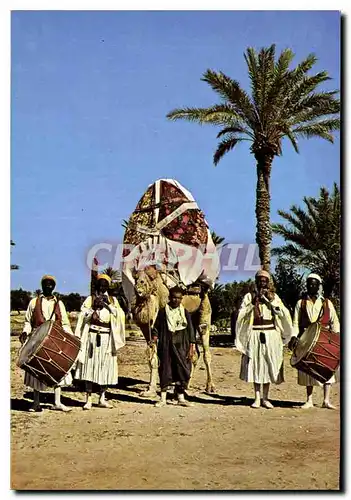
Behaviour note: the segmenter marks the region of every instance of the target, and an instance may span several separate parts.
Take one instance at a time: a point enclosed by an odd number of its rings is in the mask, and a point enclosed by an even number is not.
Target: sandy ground
[[[20,344],[17,337],[11,337],[12,378],[11,382],[11,488],[18,490],[309,490],[339,490],[339,460],[340,432],[339,385],[332,387],[332,401],[337,407],[336,411],[321,409],[322,391],[317,388],[314,409],[304,410],[299,407],[304,399],[304,389],[296,384],[296,372],[289,364],[289,354],[286,352],[285,383],[271,389],[271,400],[275,406],[273,410],[249,408],[252,401],[252,387],[238,379],[240,355],[218,336],[212,349],[212,365],[217,392],[212,396],[204,394],[205,374],[202,360],[198,365],[189,399],[195,403],[193,408],[182,408],[171,402],[166,408],[154,408],[152,400],[140,398],[140,391],[145,388],[148,377],[144,344],[129,342],[119,353],[119,388],[109,390],[108,397],[114,409],[93,408],[90,412],[82,411],[84,394],[73,387],[63,391],[63,402],[73,409],[69,414],[49,410],[53,400],[53,390],[42,394],[45,411],[35,414],[27,412],[33,395],[23,389],[23,370],[16,367],[15,362]]]

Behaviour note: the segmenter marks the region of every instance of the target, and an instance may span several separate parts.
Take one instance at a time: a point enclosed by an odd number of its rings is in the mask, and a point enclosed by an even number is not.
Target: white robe
[[[306,302],[306,310],[311,323],[317,322],[323,305],[323,297],[318,297],[315,302],[308,298]],[[322,386],[323,384],[304,372],[298,370],[298,384],[304,386]],[[334,307],[331,301],[328,298],[328,303],[329,307],[331,328],[333,332],[340,333],[340,324]],[[302,299],[300,299],[297,303],[295,308],[293,322],[293,336],[297,336],[299,333],[299,321]],[[339,381],[339,368],[327,383],[331,384]]]
[[[35,308],[37,299],[37,297],[30,301],[26,312],[23,332],[27,333],[28,335],[26,342],[29,340],[32,333],[32,328],[31,323]],[[48,387],[48,386],[29,373],[25,372],[24,382],[25,386],[29,387],[38,391],[45,391]],[[42,311],[44,318],[46,321],[50,319],[54,309],[56,301],[55,297],[48,299],[42,295]],[[62,327],[64,331],[73,335],[65,307],[62,301],[59,301],[59,306],[62,318]],[[68,386],[72,384],[72,374],[69,372],[58,385],[61,386]],[[53,320],[55,320],[55,315],[53,315]]]
[[[236,347],[242,353],[242,357],[240,373],[240,379],[253,383],[274,383],[278,384],[284,381],[282,369],[283,365],[283,346],[288,343],[292,335],[292,323],[290,313],[284,305],[279,297],[275,294],[272,304],[276,311],[274,323],[276,327],[272,330],[260,329],[253,329],[254,313],[254,306],[252,303],[252,296],[249,292],[244,298],[239,311],[236,326]],[[259,304],[260,310],[263,320],[273,320],[270,308],[264,304]],[[265,332],[266,344],[260,343],[260,332]]]
[[[75,377],[80,380],[89,381],[97,384],[101,386],[116,385],[118,380],[117,350],[125,345],[125,315],[116,298],[113,296],[113,304],[109,304],[111,313],[105,308],[97,312],[100,321],[106,323],[106,327],[110,332],[104,333],[91,330],[91,318],[94,311],[92,308],[92,298],[90,295],[85,301],[82,306],[75,331],[75,335],[81,339],[81,350],[79,355]],[[100,346],[97,345],[97,341],[98,333],[100,336]]]

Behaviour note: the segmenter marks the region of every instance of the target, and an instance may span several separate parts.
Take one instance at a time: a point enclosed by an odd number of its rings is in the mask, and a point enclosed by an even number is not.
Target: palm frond
[[[233,123],[243,121],[231,104],[222,104],[220,105],[216,105],[209,108],[180,108],[172,110],[171,112],[167,114],[167,118],[173,121],[179,120],[181,119],[201,124],[220,125],[225,125],[229,126]]]
[[[299,152],[298,144],[293,132],[288,128],[283,129],[283,133],[290,141],[296,153],[300,153]]]
[[[340,286],[340,201],[338,186],[334,184],[332,193],[322,186],[318,198],[308,197],[303,197],[306,209],[293,205],[289,212],[277,211],[287,224],[280,223],[271,225],[273,232],[284,238],[285,244],[273,250],[271,254],[289,259],[298,265],[322,275],[330,293],[337,293]]]
[[[227,127],[223,129],[217,134],[217,138],[219,138],[223,136],[223,135],[230,134],[242,133],[247,135],[253,139],[255,137],[254,136],[250,130],[238,124],[238,125]]]
[[[203,75],[202,80],[209,84],[214,91],[218,93],[225,102],[229,102],[234,108],[235,112],[239,115],[241,119],[252,126],[255,121],[255,110],[248,94],[241,88],[239,83],[221,72],[216,72],[208,69]]]
[[[316,63],[318,60],[315,54],[311,53],[302,61],[301,61],[291,73],[292,78],[292,82],[297,82],[303,78],[312,68]]]
[[[307,138],[316,137],[320,137],[327,140],[332,143],[334,142],[334,138],[331,132],[336,131],[340,129],[340,119],[333,119],[329,120],[325,120],[315,123],[309,123],[298,126],[293,129],[294,136],[299,136]]]
[[[168,113],[167,118],[173,121],[182,119],[202,125],[207,124],[222,127],[217,135],[217,139],[224,139],[219,145],[214,157],[215,165],[225,153],[230,151],[238,141],[238,133],[241,140],[250,140],[254,143],[250,149],[256,158],[264,156],[271,159],[282,154],[283,138],[287,138],[291,143],[295,151],[299,152],[299,139],[319,137],[333,143],[334,134],[340,127],[340,101],[337,90],[326,91],[320,89],[320,85],[331,79],[327,71],[311,72],[318,59],[311,53],[295,67],[290,68],[295,54],[289,49],[284,49],[277,58],[274,44],[257,51],[249,46],[244,55],[251,83],[251,96],[242,88],[239,83],[222,72],[209,69],[204,72],[202,78],[214,91],[220,99],[219,103],[207,108],[178,108]]]
[[[240,142],[244,140],[244,138],[236,137],[230,137],[232,138],[225,139],[220,142],[215,153],[213,159],[215,167],[216,166],[225,154],[230,151]]]

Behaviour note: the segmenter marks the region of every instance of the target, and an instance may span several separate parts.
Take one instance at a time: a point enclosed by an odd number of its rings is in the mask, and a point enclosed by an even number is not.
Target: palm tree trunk
[[[270,272],[271,245],[272,237],[272,233],[270,219],[270,180],[272,159],[268,158],[264,158],[263,160],[259,159],[257,162],[257,176],[256,199],[256,242],[259,248],[259,256],[261,265],[264,270]]]

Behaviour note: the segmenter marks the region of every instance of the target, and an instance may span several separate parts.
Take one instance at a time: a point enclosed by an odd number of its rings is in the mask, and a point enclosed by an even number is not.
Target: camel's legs
[[[156,392],[158,377],[158,363],[157,350],[156,345],[148,346],[146,352],[147,353],[150,370],[150,381],[149,386],[147,390],[141,393],[141,397],[151,397],[156,396],[157,392]]]
[[[196,352],[195,352],[191,360],[192,361],[191,368],[191,372],[189,381],[187,385],[187,390],[191,389],[191,384],[193,376],[195,372],[196,366],[199,360],[199,354]]]
[[[215,388],[212,377],[211,364],[211,355],[209,342],[210,338],[210,330],[207,326],[205,333],[201,334],[201,340],[203,352],[203,356],[204,362],[206,369],[207,378],[206,387],[206,391],[211,393],[215,392]],[[192,362],[191,376],[188,384],[187,389],[191,388],[192,377],[193,377],[197,364],[199,360],[199,355],[195,352]]]
[[[211,361],[210,342],[209,344],[210,338],[210,329],[208,326],[205,333],[201,335],[202,344],[203,348],[203,356],[207,374],[207,377],[206,392],[215,392],[215,388],[212,377],[211,366]]]

